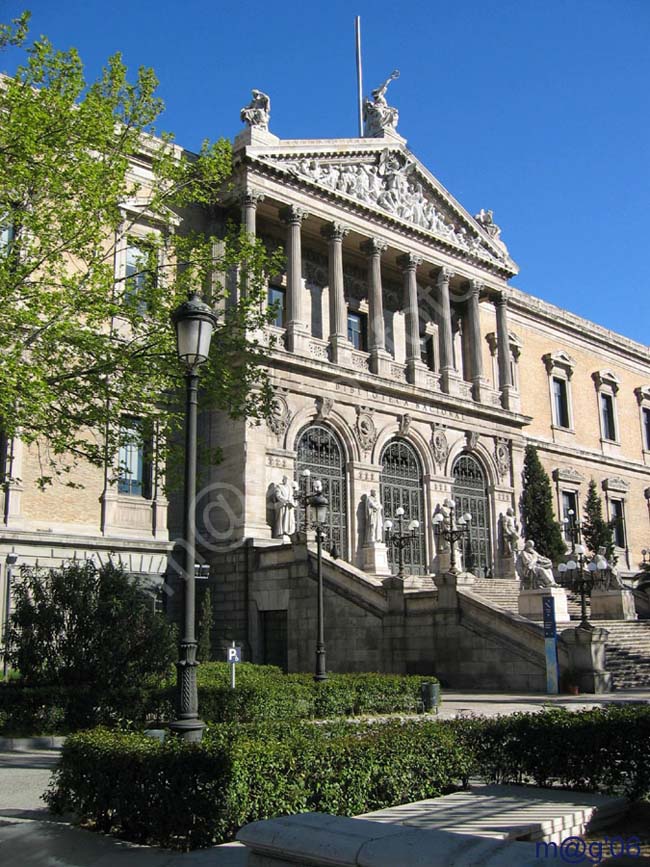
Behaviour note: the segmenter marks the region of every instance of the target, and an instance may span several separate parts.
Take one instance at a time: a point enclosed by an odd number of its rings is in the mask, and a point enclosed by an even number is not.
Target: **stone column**
[[[497,345],[499,380],[499,388],[501,392],[501,400],[503,408],[511,410],[515,409],[513,398],[514,385],[512,379],[510,359],[510,346],[507,319],[507,298],[501,294],[495,298],[497,334]]]
[[[482,286],[479,280],[471,280],[469,284],[469,296],[466,303],[467,307],[469,339],[469,348],[472,388],[472,393],[475,401],[481,401],[485,393],[486,382],[483,375],[482,343],[481,338],[479,304],[479,296]]]
[[[426,385],[426,368],[421,359],[421,351],[419,327],[419,314],[417,284],[417,268],[422,262],[421,257],[409,253],[398,257],[397,264],[402,268],[404,295],[404,304],[406,323],[406,352],[407,378],[410,383],[422,386]]]
[[[360,249],[367,254],[368,258],[368,347],[370,355],[370,368],[373,373],[385,376],[390,376],[390,369],[391,355],[386,351],[385,340],[385,331],[383,307],[383,291],[381,273],[381,254],[386,250],[388,245],[383,241],[377,238],[371,238],[361,244]]]
[[[309,329],[307,324],[309,320],[308,314],[303,296],[302,275],[301,230],[302,221],[307,215],[303,209],[293,205],[282,209],[280,213],[281,219],[288,225],[287,246],[287,296],[286,323],[287,349],[292,352],[309,355]]]
[[[242,224],[245,228],[247,233],[253,237],[256,235],[256,214],[257,204],[264,199],[264,195],[258,191],[252,189],[244,191],[241,198],[242,214]]]
[[[256,210],[258,202],[265,198],[262,194],[254,190],[246,190],[242,193],[241,200],[241,207],[242,209],[241,222],[252,241],[256,234]],[[242,298],[248,294],[248,276],[246,268],[242,267],[240,270],[240,289]],[[265,307],[266,297],[263,302]]]
[[[322,227],[321,233],[328,241],[328,267],[330,330],[329,340],[330,344],[330,358],[334,363],[346,366],[351,366],[351,358],[352,346],[348,339],[347,320],[347,308],[344,291],[342,247],[343,239],[350,231],[340,223],[330,223]]]
[[[457,386],[459,379],[459,375],[454,365],[453,356],[453,342],[449,285],[450,280],[455,273],[446,267],[442,267],[439,271],[432,271],[430,275],[436,279],[438,291],[439,311],[438,318],[441,391],[451,394],[457,394],[459,390]]]

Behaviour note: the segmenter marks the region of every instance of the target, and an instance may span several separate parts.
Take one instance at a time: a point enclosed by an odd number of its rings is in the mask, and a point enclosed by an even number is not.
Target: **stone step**
[[[623,798],[598,794],[512,785],[475,785],[469,790],[419,802],[371,812],[358,817],[384,823],[399,824],[421,829],[438,830],[506,840],[546,841],[559,843],[567,837],[583,834],[587,826],[593,831],[626,811],[627,801]]]

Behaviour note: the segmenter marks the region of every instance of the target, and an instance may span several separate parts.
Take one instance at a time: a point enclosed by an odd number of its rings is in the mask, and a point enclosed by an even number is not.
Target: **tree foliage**
[[[167,134],[156,136],[155,125],[163,108],[153,70],[141,67],[132,82],[119,53],[110,58],[97,81],[88,82],[76,49],[58,50],[43,36],[25,49],[25,61],[12,78],[0,78],[0,298],[0,426],[8,437],[16,435],[40,448],[43,485],[59,473],[69,473],[79,458],[99,466],[118,449],[120,433],[118,419],[125,414],[154,419],[164,443],[179,421],[173,398],[182,374],[176,359],[170,313],[192,289],[200,291],[221,314],[209,361],[203,369],[204,405],[220,408],[235,416],[262,417],[272,408],[272,393],[263,368],[264,346],[251,337],[268,318],[260,302],[269,270],[276,273],[280,263],[270,261],[262,244],[221,220],[217,206],[232,189],[232,155],[229,141],[204,142],[199,155],[182,151]],[[130,274],[115,269],[135,231],[141,254]],[[0,31],[0,44],[15,45],[24,39],[27,20],[21,19]],[[228,301],[227,276],[245,273],[247,291]]]
[[[152,676],[166,677],[175,656],[174,630],[163,615],[153,610],[152,601],[123,570],[112,565],[97,568],[90,562],[70,564],[47,572],[37,569],[23,569],[14,586],[15,603],[9,635],[9,661],[20,673],[23,681],[30,685],[84,686],[106,691],[137,686]]]
[[[198,626],[197,658],[201,663],[208,662],[212,659],[212,642],[211,638],[214,621],[210,588],[206,588],[202,600],[199,613]]]
[[[566,549],[560,525],[555,519],[553,509],[552,489],[549,478],[542,465],[535,447],[529,444],[526,448],[522,478],[521,514],[524,534],[527,540],[533,540],[539,553],[555,562],[562,558]]]
[[[602,500],[597,491],[596,481],[592,478],[589,483],[587,497],[585,502],[584,519],[582,529],[585,542],[590,551],[596,554],[600,547],[605,547],[605,558],[613,565],[616,561],[613,531],[612,525],[603,518]]]

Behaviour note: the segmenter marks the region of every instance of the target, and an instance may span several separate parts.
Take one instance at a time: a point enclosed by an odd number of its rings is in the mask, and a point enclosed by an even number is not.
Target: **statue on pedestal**
[[[383,543],[383,507],[375,489],[373,489],[365,498],[365,544]]]
[[[505,514],[501,514],[501,525],[502,537],[503,555],[507,557],[514,557],[518,554],[520,539],[519,530],[515,516],[515,512],[512,507],[508,507]]]
[[[252,127],[268,131],[268,127],[270,118],[270,97],[261,91],[253,88],[251,102],[246,106],[241,109],[240,116],[242,121]]]
[[[296,514],[294,490],[286,475],[284,475],[280,484],[276,484],[273,491],[272,497],[275,513],[273,532],[273,537],[278,538],[289,537],[295,533],[296,529]]]
[[[366,97],[364,104],[364,136],[369,137],[382,136],[384,129],[396,130],[399,115],[397,109],[389,106],[386,100],[385,96],[389,83],[399,77],[399,70],[394,70],[389,77],[377,88],[372,91],[372,101]]]
[[[557,587],[553,574],[553,565],[551,560],[539,554],[535,549],[534,540],[527,540],[523,549],[518,554],[515,566],[517,574],[521,581],[522,589],[541,589],[549,587]]]

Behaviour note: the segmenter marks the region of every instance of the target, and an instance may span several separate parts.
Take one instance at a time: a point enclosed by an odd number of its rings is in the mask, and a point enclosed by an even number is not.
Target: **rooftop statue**
[[[389,106],[385,97],[388,86],[392,80],[399,78],[399,70],[394,70],[389,77],[377,88],[372,91],[372,101],[367,97],[364,103],[364,137],[377,137],[382,135],[385,129],[396,130],[399,115],[397,109]]]
[[[268,131],[270,116],[270,97],[266,94],[259,90],[253,89],[251,102],[246,106],[241,109],[240,116],[242,121],[250,127]]]

